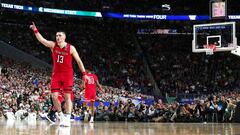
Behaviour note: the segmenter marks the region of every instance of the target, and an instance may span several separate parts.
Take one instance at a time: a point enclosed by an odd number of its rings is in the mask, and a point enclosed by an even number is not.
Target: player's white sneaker
[[[94,123],[94,117],[92,115],[89,122],[91,123]]]
[[[64,123],[66,122],[64,122],[66,118],[65,117],[63,113],[61,113],[63,112],[59,113],[59,117],[60,123],[59,124],[60,126],[64,126]]]
[[[67,127],[71,127],[71,119],[67,118],[66,119],[64,122],[64,126]]]
[[[63,127],[71,127],[71,123],[70,119],[69,119],[66,117],[64,117],[64,119],[60,121],[60,126]]]
[[[71,115],[69,114],[67,114],[63,119],[62,123],[60,123],[60,126],[66,127],[70,127],[71,125]]]

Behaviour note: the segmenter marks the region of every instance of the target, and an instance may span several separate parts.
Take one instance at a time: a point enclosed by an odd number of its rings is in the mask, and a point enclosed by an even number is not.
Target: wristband
[[[82,72],[83,76],[86,75],[86,72]]]
[[[35,34],[39,33],[38,29],[35,29],[34,32]]]

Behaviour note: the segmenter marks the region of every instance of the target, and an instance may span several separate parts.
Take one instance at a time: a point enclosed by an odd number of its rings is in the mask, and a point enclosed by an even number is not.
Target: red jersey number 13
[[[57,62],[59,63],[63,63],[64,59],[64,56],[60,55],[58,55]]]

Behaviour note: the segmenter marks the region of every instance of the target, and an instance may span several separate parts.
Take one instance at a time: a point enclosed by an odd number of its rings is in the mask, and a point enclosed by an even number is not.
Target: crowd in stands
[[[239,102],[239,92],[231,92],[227,93],[222,93],[217,95],[207,96],[201,99],[202,98],[195,99],[195,101],[191,103],[179,104],[181,103],[175,102],[170,104],[164,103],[160,100],[151,105],[148,105],[143,102],[136,107],[129,99],[128,103],[122,103],[120,102],[118,106],[110,105],[110,107],[106,107],[102,109],[97,108],[97,115],[96,120],[102,120],[106,121],[107,120],[114,121],[118,120],[122,121],[126,120],[129,121],[150,122],[148,121],[155,122],[233,122],[235,117],[235,113],[236,103]]]

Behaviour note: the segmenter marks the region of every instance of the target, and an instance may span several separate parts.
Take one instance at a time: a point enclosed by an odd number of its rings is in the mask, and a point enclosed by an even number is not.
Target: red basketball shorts
[[[87,90],[86,88],[85,93],[85,101],[89,101],[87,102],[91,101],[95,101],[96,99],[96,90]]]
[[[52,93],[57,92],[59,92],[60,94],[61,90],[62,89],[64,93],[68,93],[72,92],[73,80],[73,73],[71,72],[62,72],[58,73],[53,73],[52,76],[51,87],[51,91]]]

